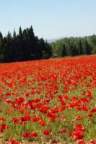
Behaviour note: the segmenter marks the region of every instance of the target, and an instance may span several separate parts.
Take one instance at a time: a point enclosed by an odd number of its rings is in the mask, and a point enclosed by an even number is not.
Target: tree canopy
[[[56,41],[51,44],[52,45],[53,57],[55,56],[60,57],[65,56],[69,56],[84,55],[95,54],[96,52],[96,35],[91,35],[93,36],[79,37],[73,37],[61,39]]]
[[[89,36],[83,37],[74,37],[64,38],[51,43],[50,44],[42,38],[38,38],[34,33],[33,28],[32,26],[23,30],[22,31],[22,27],[19,27],[19,31],[20,32],[16,33],[15,29],[11,35],[10,31],[5,37],[0,31],[0,62],[6,62],[21,61],[30,60],[41,59],[45,59],[53,57],[60,57],[69,56],[86,55],[95,54],[96,52],[96,35]]]
[[[12,35],[9,31],[7,35],[7,36],[4,37],[0,31],[0,62],[5,62],[18,61],[29,60],[38,59],[47,58],[51,57],[52,53],[50,45],[45,41],[41,38],[40,40],[37,36],[35,36],[32,26],[31,27],[23,30],[22,30],[21,26],[19,29],[19,33],[17,34],[15,30],[14,31]]]

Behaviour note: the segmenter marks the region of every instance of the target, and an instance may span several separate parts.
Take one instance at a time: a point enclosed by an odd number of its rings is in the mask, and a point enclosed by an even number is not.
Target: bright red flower
[[[50,119],[50,120],[54,121],[55,119],[56,121],[57,115],[55,112],[49,111],[47,115]]]
[[[21,143],[14,139],[12,139],[8,141],[7,144],[21,144]]]
[[[31,138],[34,138],[38,136],[36,132],[31,132]]]
[[[72,133],[72,135],[73,139],[78,140],[83,138],[84,136],[85,129],[83,125],[79,124],[77,125],[76,125]]]
[[[38,136],[36,132],[24,132],[22,136],[27,139],[34,138],[36,138]]]
[[[49,136],[50,135],[50,131],[48,130],[44,130],[43,133],[44,135]]]
[[[41,119],[38,121],[41,126],[45,126],[46,124],[47,123],[43,120]]]
[[[5,124],[1,124],[0,127],[0,132],[4,132],[4,130],[8,129],[8,126]]]
[[[42,119],[38,116],[36,116],[32,118],[32,122],[37,122]]]
[[[31,119],[30,115],[26,115],[22,117],[21,118],[22,123],[23,122],[30,121]]]
[[[41,106],[40,104],[39,110],[40,112],[45,113],[48,111],[48,106],[43,104]]]

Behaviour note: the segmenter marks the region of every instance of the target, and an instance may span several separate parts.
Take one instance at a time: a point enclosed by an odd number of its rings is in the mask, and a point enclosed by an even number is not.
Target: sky
[[[18,29],[21,25],[23,29],[31,26],[32,24],[34,32],[39,38],[43,37],[45,39],[56,39],[64,37],[77,36],[82,36],[96,34],[96,0],[0,0],[0,31],[5,35],[6,35],[8,31],[13,32],[14,28],[18,33]]]

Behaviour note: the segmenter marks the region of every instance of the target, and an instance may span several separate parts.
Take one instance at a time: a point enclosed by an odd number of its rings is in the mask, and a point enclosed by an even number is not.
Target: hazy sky
[[[67,36],[80,36],[85,35],[96,34],[96,0],[0,0],[0,32],[1,30],[3,34],[5,34],[9,31],[13,32],[14,28],[15,28],[17,32],[20,25],[24,28],[28,27],[32,24],[35,34],[46,39],[50,39],[59,38]]]

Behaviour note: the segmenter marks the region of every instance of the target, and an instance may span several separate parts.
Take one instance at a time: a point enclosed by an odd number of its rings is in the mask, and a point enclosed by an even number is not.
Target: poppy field
[[[96,56],[81,56],[83,57],[67,58],[54,59],[35,61],[21,62],[6,64],[0,64],[0,143],[3,144],[96,144]]]

